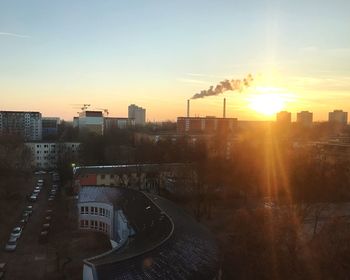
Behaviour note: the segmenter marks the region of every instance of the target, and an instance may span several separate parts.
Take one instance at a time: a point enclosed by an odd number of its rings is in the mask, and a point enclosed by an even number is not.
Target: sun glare
[[[252,95],[252,97],[248,99],[250,103],[248,107],[257,112],[265,115],[270,116],[284,109],[286,101],[286,100],[283,96],[283,95],[276,93],[262,93],[260,94]]]

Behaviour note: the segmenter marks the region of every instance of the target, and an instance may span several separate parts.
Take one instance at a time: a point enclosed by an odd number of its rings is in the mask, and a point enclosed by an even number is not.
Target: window
[[[101,176],[101,179],[105,179],[105,175],[103,173]]]
[[[98,230],[98,222],[93,220],[90,220],[90,228],[93,229]]]
[[[81,220],[80,223],[80,228],[88,228],[89,225],[89,221],[87,220]]]
[[[93,215],[98,215],[98,208],[96,207],[91,207],[90,210],[90,214]]]

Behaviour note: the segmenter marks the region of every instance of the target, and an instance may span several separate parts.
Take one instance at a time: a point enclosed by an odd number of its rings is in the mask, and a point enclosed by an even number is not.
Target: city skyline
[[[350,70],[347,63],[350,57],[349,39],[348,35],[350,23],[347,12],[350,8],[350,3],[339,0],[332,3],[314,0],[306,2],[246,1],[222,1],[213,3],[209,1],[177,1],[173,3],[161,3],[157,1],[128,3],[85,1],[62,1],[55,3],[16,1],[0,3],[0,90],[3,96],[1,110],[21,110],[40,111],[45,116],[57,116],[70,121],[78,112],[71,104],[88,103],[97,108],[108,108],[112,116],[127,116],[127,105],[135,103],[147,109],[147,119],[151,121],[174,120],[179,116],[186,116],[186,99],[224,79],[241,79],[250,73],[256,78],[254,84],[244,92],[228,92],[222,95],[191,101],[191,115],[221,115],[222,99],[227,98],[227,117],[236,117],[242,120],[263,120],[276,118],[271,109],[292,111],[294,121],[297,112],[305,110],[314,112],[314,121],[328,120],[328,112],[338,109],[349,111],[348,92],[350,88]],[[261,108],[261,101],[268,103],[278,104],[267,111]]]

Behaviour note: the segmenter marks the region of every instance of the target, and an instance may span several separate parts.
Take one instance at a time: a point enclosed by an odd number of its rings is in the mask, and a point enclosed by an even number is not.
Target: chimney
[[[190,101],[188,98],[187,103],[187,116],[189,119],[190,115]]]
[[[224,98],[223,103],[223,118],[226,118],[226,98]]]

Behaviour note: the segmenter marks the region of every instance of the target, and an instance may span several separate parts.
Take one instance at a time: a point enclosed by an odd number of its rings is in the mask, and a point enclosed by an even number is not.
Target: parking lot
[[[35,202],[29,202],[23,199],[23,203],[14,210],[15,215],[8,218],[13,220],[13,224],[10,228],[5,228],[7,234],[1,240],[0,263],[6,263],[6,268],[5,279],[82,279],[82,260],[86,258],[106,251],[110,246],[108,239],[98,233],[83,233],[79,232],[76,225],[77,221],[75,207],[75,199],[64,195],[59,188],[53,201],[49,201],[51,191],[53,183],[51,174],[46,174],[42,175],[36,175],[36,177],[28,194],[30,196],[37,185],[37,179],[44,179],[44,184]],[[27,205],[33,205],[33,211],[18,240],[16,249],[12,252],[5,251],[5,245],[10,235],[12,228],[18,225],[23,211]],[[48,238],[40,241],[39,236],[43,229],[43,223],[50,223]],[[51,216],[50,220],[45,219],[47,215]],[[47,213],[48,208],[52,210],[52,213]]]
[[[47,222],[45,219],[47,215],[46,210],[50,209],[54,210],[55,203],[48,203],[49,192],[48,192],[52,185],[52,177],[49,173],[44,175],[37,175],[32,189],[33,193],[38,180],[44,179],[44,183],[37,197],[37,200],[32,202],[27,201],[22,205],[18,205],[18,208],[24,210],[28,204],[33,206],[33,211],[23,229],[21,234],[16,243],[18,244],[14,252],[6,252],[2,250],[0,254],[0,260],[7,263],[6,275],[6,279],[45,279],[45,275],[51,270],[50,265],[50,259],[54,259],[55,257],[53,248],[50,248],[49,243],[41,244],[38,242],[40,233],[42,229],[42,225]],[[13,227],[20,225],[20,221],[23,217],[20,215],[16,217],[11,217],[13,220]],[[28,275],[28,271],[23,267],[31,267],[31,275]],[[51,222],[53,222],[53,215],[51,215]],[[10,237],[11,229],[7,235]],[[5,244],[3,244],[3,250],[5,248]],[[32,192],[27,195],[32,195]]]

